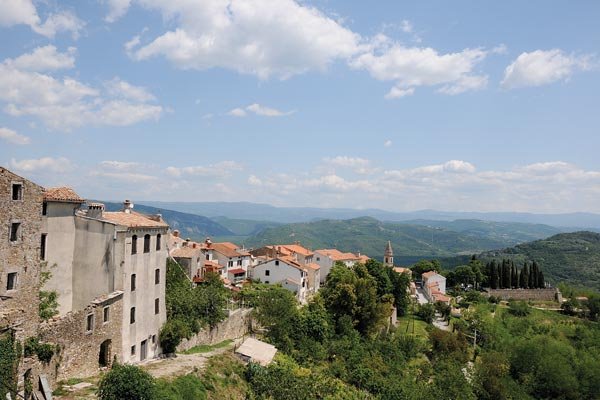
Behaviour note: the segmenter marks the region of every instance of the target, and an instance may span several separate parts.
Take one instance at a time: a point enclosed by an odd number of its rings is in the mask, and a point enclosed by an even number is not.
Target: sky
[[[0,165],[46,187],[69,185],[85,198],[110,200],[217,201],[249,201],[284,206],[375,208],[397,211],[432,209],[452,211],[600,212],[600,1],[479,1],[222,0],[0,0]]]

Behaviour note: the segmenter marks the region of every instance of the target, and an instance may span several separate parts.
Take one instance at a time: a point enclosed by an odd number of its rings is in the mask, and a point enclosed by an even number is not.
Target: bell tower
[[[393,252],[392,248],[391,243],[392,242],[388,241],[384,254],[384,266],[389,267],[393,267],[394,265],[393,256]]]

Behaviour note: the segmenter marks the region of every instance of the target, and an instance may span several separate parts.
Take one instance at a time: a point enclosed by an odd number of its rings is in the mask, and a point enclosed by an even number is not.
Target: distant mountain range
[[[381,258],[387,241],[392,241],[396,263],[408,264],[422,258],[446,257],[459,254],[476,254],[487,250],[503,248],[527,241],[547,237],[562,231],[557,228],[541,225],[514,223],[501,223],[475,220],[439,221],[418,220],[411,223],[383,222],[370,217],[362,217],[348,220],[322,220],[313,222],[289,224],[268,228],[244,240],[245,247],[257,247],[267,244],[298,241],[311,249],[335,247],[343,251],[360,252],[374,258]]]
[[[324,219],[350,219],[365,216],[375,218],[381,221],[399,222],[417,220],[451,221],[459,219],[473,219],[487,221],[516,222],[549,225],[558,227],[595,229],[600,229],[600,214],[586,213],[542,214],[506,212],[450,212],[430,210],[423,210],[411,212],[394,212],[377,209],[361,209],[294,207],[277,207],[265,204],[242,202],[168,202],[145,201],[141,203],[158,208],[174,210],[186,213],[201,215],[211,218],[224,216],[228,218],[286,223],[307,222]]]

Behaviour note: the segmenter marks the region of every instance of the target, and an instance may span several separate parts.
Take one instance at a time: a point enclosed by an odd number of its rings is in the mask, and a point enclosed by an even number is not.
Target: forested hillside
[[[397,263],[411,263],[422,257],[442,257],[460,254],[471,254],[512,245],[527,237],[542,235],[546,232],[556,232],[550,227],[534,225],[528,230],[529,224],[514,224],[518,233],[509,236],[510,224],[475,221],[436,222],[445,226],[428,226],[422,223],[412,224],[384,222],[368,217],[346,220],[324,220],[307,223],[289,224],[267,229],[245,240],[246,246],[253,247],[285,241],[299,241],[304,245],[314,249],[335,247],[344,251],[361,252],[375,258],[381,257],[388,239],[392,242]],[[463,230],[463,232],[453,231],[453,227]]]
[[[600,290],[600,233],[585,232],[566,233],[555,235],[549,238],[519,245],[499,251],[486,252],[481,255],[481,259],[502,258],[510,258],[521,264],[526,260],[531,261],[535,260],[543,269],[546,280],[555,284],[562,282],[574,285]]]

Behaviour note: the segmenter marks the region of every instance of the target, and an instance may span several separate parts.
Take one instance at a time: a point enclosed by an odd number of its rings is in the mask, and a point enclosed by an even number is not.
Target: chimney
[[[183,247],[187,247],[189,245],[190,241],[190,239],[188,238],[182,243]]]
[[[210,247],[212,243],[212,241],[210,237],[208,237],[205,239],[205,243],[207,247]]]
[[[194,242],[192,245],[192,248],[196,249],[197,247],[197,243]]]
[[[98,219],[102,219],[103,215],[103,212],[105,208],[104,204],[100,203],[89,203],[88,206],[88,210],[86,215],[91,218]]]
[[[175,237],[179,237],[180,232],[178,230],[174,230],[172,234],[174,238]]]
[[[126,213],[130,213],[134,206],[132,202],[131,201],[126,199],[123,204],[123,211]]]

